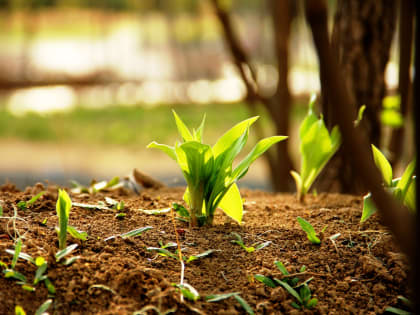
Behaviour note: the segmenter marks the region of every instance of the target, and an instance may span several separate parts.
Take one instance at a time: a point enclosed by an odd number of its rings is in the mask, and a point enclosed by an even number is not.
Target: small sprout
[[[290,304],[297,309],[301,309],[303,308],[310,309],[316,306],[318,301],[316,298],[312,298],[311,293],[309,287],[306,283],[301,286],[300,287],[299,293],[287,283],[283,281],[279,281],[278,283],[284,288],[295,298],[298,303],[294,302]]]
[[[163,247],[147,247],[149,248],[145,248],[149,251],[153,251],[157,252],[160,256],[175,258],[173,259],[179,260],[179,256],[177,253],[173,253]],[[204,252],[200,253],[196,255],[192,255],[188,257],[182,255],[182,259],[188,263],[193,261],[199,259],[206,257],[210,255],[215,251],[211,249]],[[174,246],[173,246],[171,242],[171,247],[175,247],[178,245],[174,243],[173,242]]]
[[[87,232],[80,231],[78,230],[74,227],[69,225],[67,228],[67,232],[73,237],[77,239],[79,239],[83,241],[86,241],[88,236],[87,233]]]
[[[26,277],[22,274],[12,269],[4,269],[3,272],[5,276],[5,278],[11,278],[22,281],[22,282],[26,283]]]
[[[309,222],[302,218],[301,217],[297,217],[297,221],[298,221],[302,229],[306,234],[308,239],[312,244],[318,245],[322,242],[321,241],[318,237],[313,227]],[[325,226],[321,232],[322,234],[325,229],[326,228]]]
[[[416,176],[414,174],[416,166],[416,159],[409,163],[404,172],[402,177],[393,179],[393,171],[391,165],[379,149],[372,145],[372,151],[375,164],[381,172],[384,182],[385,187],[391,192],[396,199],[405,204],[408,208],[413,210],[416,208],[415,201],[415,195],[416,187],[415,180]],[[376,207],[372,199],[371,193],[369,193],[363,197],[363,205],[362,216],[360,222],[363,223],[372,215],[377,211]]]
[[[59,189],[59,194],[58,199],[56,204],[56,208],[57,214],[59,218],[59,249],[62,250],[66,248],[67,234],[67,228],[69,217],[70,210],[72,206],[72,202],[69,196],[65,190],[63,190]]]
[[[48,309],[51,305],[52,303],[52,299],[49,299],[47,300],[36,310],[35,315],[41,315],[45,314]]]
[[[117,213],[115,216],[116,219],[122,220],[126,217],[126,213],[124,213],[120,212],[122,213]]]
[[[30,292],[34,292],[36,290],[35,287],[32,286],[27,284],[23,284],[22,287],[23,290]]]
[[[28,201],[19,201],[17,205],[19,209],[24,210],[25,210],[31,205],[35,203],[42,195],[46,193],[46,191],[42,191],[33,197]]]
[[[193,301],[197,301],[200,297],[200,296],[197,290],[193,287],[187,283],[182,283],[184,284],[171,284],[174,286],[178,288],[183,296],[187,299]]]
[[[232,235],[237,239],[230,242],[237,244],[243,248],[243,249],[249,253],[256,251],[254,250],[259,250],[271,244],[271,241],[267,241],[262,243],[256,243],[249,247],[245,246],[241,236],[237,233],[236,232],[232,232],[231,235]]]
[[[245,311],[250,315],[254,314],[253,310],[252,309],[246,301],[241,297],[239,292],[231,292],[233,293],[215,294],[206,296],[205,299],[206,302],[216,302],[221,301],[227,299],[231,297],[234,297]]]
[[[42,226],[46,226],[47,225],[48,217],[47,217],[40,223]]]
[[[45,280],[48,277],[45,275],[44,274],[47,268],[47,263],[44,258],[40,256],[41,257],[37,257],[35,261],[35,265],[39,268],[36,271],[34,282],[34,285],[38,284],[41,281]]]
[[[50,295],[54,295],[56,292],[54,285],[53,285],[49,279],[50,278],[46,278],[44,281],[44,283],[47,288],[48,292]]]
[[[21,251],[22,243],[21,238],[19,238],[16,243],[13,257],[11,267],[13,269],[15,268],[17,261],[19,257],[19,255]]]
[[[300,151],[302,158],[301,169],[300,174],[295,171],[291,171],[291,174],[295,181],[297,190],[298,200],[303,201],[304,196],[308,193],[312,185],[325,166],[338,149],[341,143],[341,135],[337,126],[334,127],[330,134],[326,127],[322,117],[318,118],[313,109],[316,98],[315,93],[311,98],[307,115],[301,125],[299,133],[300,141]]]
[[[354,127],[360,126],[359,125],[363,118],[364,113],[366,109],[366,105],[363,105],[359,108],[357,118],[354,122]]]
[[[112,206],[114,210],[120,211],[124,209],[124,202],[122,201],[118,202],[118,201],[113,199],[109,197],[105,197],[105,200],[108,205]]]
[[[233,169],[232,165],[235,158],[246,144],[250,127],[259,117],[253,117],[241,122],[226,132],[216,143],[213,147],[202,143],[202,137],[205,120],[205,116],[199,127],[191,132],[174,110],[173,113],[176,124],[182,139],[182,142],[176,142],[174,147],[153,142],[146,147],[160,149],[178,163],[187,182],[187,188],[184,194],[184,199],[188,205],[190,226],[212,225],[216,208],[222,209],[226,214],[239,223],[242,221],[243,203],[236,182],[246,174],[250,166],[254,161],[274,144],[287,138],[283,136],[274,136],[260,140],[250,153]]]

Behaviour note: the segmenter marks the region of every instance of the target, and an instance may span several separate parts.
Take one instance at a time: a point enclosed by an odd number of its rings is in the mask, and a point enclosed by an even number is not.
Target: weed
[[[187,188],[183,197],[189,207],[190,225],[195,226],[207,224],[212,225],[214,214],[217,207],[221,208],[225,213],[239,223],[242,221],[243,207],[242,200],[236,182],[246,174],[250,166],[254,161],[274,144],[287,138],[283,136],[274,136],[260,140],[250,153],[233,169],[232,164],[235,158],[243,148],[248,138],[249,128],[259,117],[254,117],[241,122],[229,130],[219,139],[213,147],[202,143],[202,137],[205,120],[205,116],[198,129],[191,132],[175,112],[173,112],[178,130],[182,138],[182,143],[176,142],[174,147],[154,142],[149,144],[147,148],[156,148],[161,150],[178,163],[187,182]]]
[[[339,148],[341,141],[341,135],[337,126],[333,128],[331,133],[331,135],[326,127],[322,117],[318,119],[313,109],[316,98],[316,96],[312,95],[309,105],[309,109],[307,115],[301,125],[299,133],[300,139],[300,150],[302,158],[302,161],[300,174],[295,171],[291,171],[291,172],[296,184],[298,198],[301,202],[307,193],[315,180],[327,163]]]
[[[35,203],[42,195],[46,193],[46,191],[43,191],[37,194],[28,201],[20,201],[17,203],[17,207],[22,210],[26,210],[29,206]]]

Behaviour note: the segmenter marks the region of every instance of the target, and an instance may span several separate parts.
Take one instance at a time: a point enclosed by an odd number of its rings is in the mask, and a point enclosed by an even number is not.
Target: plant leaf
[[[85,241],[86,241],[88,236],[87,232],[79,231],[74,227],[69,225],[68,227],[67,225],[67,232],[72,236],[75,238]]]
[[[279,270],[281,272],[282,272],[283,275],[289,275],[289,273],[283,263],[279,261],[275,261],[274,263]]]
[[[178,255],[175,254],[166,249],[157,247],[147,247],[146,250],[151,251],[156,251],[159,255],[164,256],[170,257],[178,260],[179,259]]]
[[[135,237],[140,235],[144,232],[149,230],[153,228],[152,226],[147,226],[145,227],[140,228],[121,234],[120,237],[122,238]]]
[[[185,284],[176,284],[175,286],[179,288],[183,296],[188,299],[192,301],[195,301],[199,299],[200,297],[200,296],[196,289],[187,283],[183,283]]]
[[[364,222],[372,215],[377,211],[376,207],[372,199],[371,194],[372,193],[369,193],[363,197],[363,205],[362,216],[360,220],[360,224]]]
[[[177,157],[175,152],[175,148],[164,144],[160,144],[154,141],[147,145],[147,148],[155,148],[160,150],[167,154],[169,157],[176,161],[177,161]]]
[[[45,313],[51,305],[52,303],[52,299],[49,299],[47,300],[36,310],[35,315],[41,315]]]
[[[26,315],[26,313],[22,307],[18,305],[16,305],[15,308],[15,315]]]
[[[290,285],[283,281],[278,281],[278,283],[286,289],[300,304],[303,304],[303,302],[300,296],[296,291],[297,290],[293,289]]]
[[[23,252],[20,252],[18,256],[18,258],[20,258],[30,262],[34,264],[35,264],[35,260],[29,255]],[[14,250],[6,249],[5,251],[10,254],[13,255],[14,255],[15,251]]]
[[[160,209],[149,209],[151,210],[145,209],[138,209],[138,211],[142,212],[149,215],[159,215],[164,214],[170,212],[171,208],[164,208]]]
[[[73,204],[71,205],[87,209],[91,209],[108,210],[114,210],[106,206],[99,204],[95,204],[97,205],[83,203],[73,202]]]
[[[385,312],[387,312],[399,315],[410,315],[414,314],[414,313],[397,308],[393,307],[387,307],[385,310]]]
[[[232,180],[237,180],[241,178],[245,175],[248,170],[249,166],[260,156],[266,151],[274,144],[288,138],[287,136],[273,136],[260,140],[247,156],[241,161],[235,169],[231,176]]]
[[[40,197],[46,193],[46,191],[41,191],[41,192],[37,194],[28,201],[27,202],[28,205],[30,205],[36,202]]]
[[[297,221],[298,221],[302,229],[306,232],[308,240],[312,243],[315,244],[320,244],[321,242],[319,238],[318,239],[317,234],[315,231],[313,227],[309,222],[304,219],[300,217],[297,217]]]
[[[259,274],[255,274],[257,275],[254,275],[254,278],[259,281],[263,283],[269,287],[274,288],[277,286],[275,282],[270,278]]]
[[[3,272],[5,276],[5,278],[13,278],[21,281],[25,283],[26,283],[26,277],[22,274],[12,269],[4,269]]]
[[[235,295],[239,294],[239,292],[231,292],[233,293],[215,294],[209,295],[205,297],[205,301],[208,302],[216,302],[227,299]]]
[[[218,205],[218,207],[222,209],[225,213],[227,215],[237,222],[241,224],[243,213],[243,202],[241,197],[240,192],[235,182],[227,191],[222,199]]]
[[[415,171],[416,165],[416,159],[414,159],[406,168],[401,178],[398,182],[396,186],[398,190],[399,188],[401,192],[397,197],[400,201],[404,201],[410,185],[413,180],[413,176]]]
[[[68,246],[62,250],[58,251],[55,255],[56,260],[57,262],[61,260],[63,258],[68,255],[74,250],[77,248],[78,244],[73,244]]]
[[[15,267],[21,251],[22,246],[22,242],[21,238],[18,238],[17,243],[16,241],[14,252],[12,261],[11,266],[13,270]]]
[[[172,111],[174,116],[178,131],[180,134],[184,142],[194,140],[193,135],[192,137],[191,133],[188,128],[185,124],[176,113],[173,109]]]
[[[186,262],[188,263],[192,261],[206,257],[210,255],[215,251],[211,249],[210,249],[206,251],[198,254],[197,255],[193,255],[189,256],[189,257]]]
[[[378,148],[372,144],[372,146],[371,144],[375,164],[379,169],[383,177],[385,184],[389,187],[393,186],[392,185],[392,178],[393,174],[392,169],[390,164],[386,158]]]
[[[234,297],[242,307],[248,314],[253,315],[255,314],[251,307],[249,305],[242,297],[237,294],[235,294]]]

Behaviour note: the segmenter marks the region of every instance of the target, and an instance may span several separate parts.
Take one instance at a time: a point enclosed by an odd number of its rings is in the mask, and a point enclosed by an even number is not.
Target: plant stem
[[[183,285],[184,281],[184,279],[185,265],[183,260],[181,251],[181,247],[177,230],[176,225],[175,217],[173,207],[171,207],[172,223],[173,221],[174,232],[176,237],[176,241],[178,249],[178,255],[181,266],[180,284]],[[182,293],[180,295],[181,302],[184,302],[184,297]]]

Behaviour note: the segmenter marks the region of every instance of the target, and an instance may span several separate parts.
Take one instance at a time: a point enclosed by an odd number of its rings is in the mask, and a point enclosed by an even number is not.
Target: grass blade
[[[73,250],[77,248],[78,244],[72,244],[62,250],[58,251],[55,255],[56,260],[57,262],[59,261],[66,256],[70,254]]]
[[[235,295],[237,295],[240,293],[238,292],[234,292],[230,293],[220,294],[215,294],[209,295],[205,297],[206,302],[216,302],[227,299]]]
[[[41,315],[45,313],[51,305],[52,303],[52,299],[49,299],[47,300],[36,310],[35,315]]]
[[[122,238],[135,237],[140,235],[144,232],[149,230],[153,228],[152,226],[147,226],[145,227],[144,227],[129,231],[129,232],[124,233],[119,236]]]
[[[254,278],[259,281],[263,283],[269,287],[274,288],[276,287],[276,285],[274,281],[270,278],[259,274],[255,274],[257,275],[254,275]]]
[[[255,314],[251,307],[249,305],[242,297],[237,294],[234,295],[235,298],[242,307],[248,314],[253,315]]]

